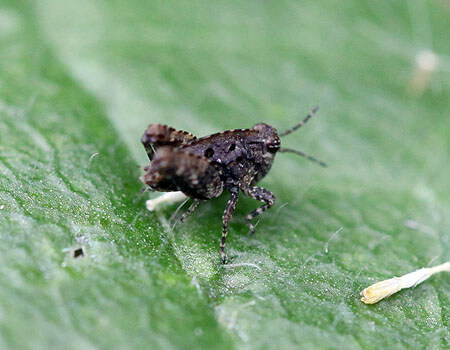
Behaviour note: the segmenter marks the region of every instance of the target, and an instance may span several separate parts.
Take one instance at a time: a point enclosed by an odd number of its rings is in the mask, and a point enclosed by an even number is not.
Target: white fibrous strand
[[[394,277],[374,284],[364,289],[360,294],[362,296],[361,301],[367,304],[374,304],[385,298],[386,298],[399,291],[406,288],[414,287],[423,282],[436,273],[444,271],[450,272],[450,261],[443,264],[429,268],[423,268],[399,277]]]

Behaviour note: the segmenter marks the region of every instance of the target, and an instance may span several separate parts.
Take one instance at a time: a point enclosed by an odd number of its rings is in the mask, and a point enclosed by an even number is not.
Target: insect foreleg
[[[248,189],[243,190],[244,194],[252,198],[265,203],[264,205],[256,209],[250,213],[246,217],[246,221],[250,229],[250,234],[253,235],[255,231],[255,226],[251,222],[251,220],[268,209],[273,206],[276,198],[274,194],[268,190],[260,187],[255,186]]]

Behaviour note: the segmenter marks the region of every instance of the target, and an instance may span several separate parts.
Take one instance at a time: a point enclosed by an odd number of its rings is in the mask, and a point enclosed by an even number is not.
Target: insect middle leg
[[[265,203],[264,205],[254,210],[246,216],[246,221],[250,229],[250,234],[253,235],[255,231],[255,226],[251,222],[251,220],[268,209],[273,206],[276,198],[274,194],[268,190],[257,186],[255,186],[248,189],[243,190],[244,194],[252,198]]]
[[[228,201],[222,218],[223,222],[222,229],[222,237],[220,245],[220,251],[222,263],[225,263],[226,259],[226,256],[224,252],[224,249],[228,232],[228,224],[232,216],[237,204],[239,192],[239,188],[234,188],[230,190],[230,196]]]
[[[193,213],[198,206],[201,201],[202,200],[196,199],[195,198],[187,210],[181,215],[180,220],[181,222],[185,222],[184,221],[187,217]]]

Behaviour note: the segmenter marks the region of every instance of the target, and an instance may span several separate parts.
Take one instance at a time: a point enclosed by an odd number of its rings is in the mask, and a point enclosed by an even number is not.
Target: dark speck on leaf
[[[79,249],[75,249],[74,252],[74,258],[77,258],[81,256],[81,257],[84,256],[84,252],[83,248],[77,248]]]

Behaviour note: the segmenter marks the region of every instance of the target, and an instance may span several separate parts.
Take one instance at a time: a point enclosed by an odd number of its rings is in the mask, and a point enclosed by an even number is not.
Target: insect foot
[[[275,128],[265,123],[256,124],[253,128],[230,130],[199,138],[188,132],[175,129],[165,125],[157,124],[150,124],[141,139],[151,163],[144,169],[146,173],[140,179],[154,191],[169,192],[180,191],[193,200],[191,206],[181,217],[181,222],[194,211],[201,201],[219,197],[226,189],[229,193],[229,198],[222,217],[222,236],[219,247],[222,263],[226,262],[225,246],[228,233],[228,224],[236,207],[240,193],[264,203],[246,216],[246,221],[250,228],[250,233],[254,234],[255,228],[251,221],[257,216],[273,206],[276,198],[272,192],[256,185],[269,171],[278,152],[291,153],[304,157],[323,166],[327,166],[322,162],[302,152],[282,147],[280,138],[288,135],[300,128],[315,114],[318,108],[314,108],[302,121],[286,131],[279,134]]]

